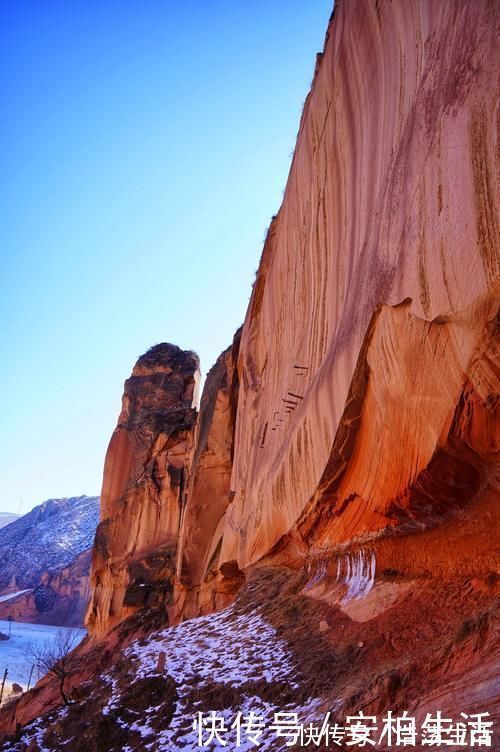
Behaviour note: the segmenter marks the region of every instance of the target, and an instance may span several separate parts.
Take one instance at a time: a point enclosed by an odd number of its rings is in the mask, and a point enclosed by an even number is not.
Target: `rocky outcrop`
[[[175,572],[175,557],[186,484],[186,470],[196,417],[197,385],[199,378],[198,357],[192,351],[183,351],[174,345],[162,344],[152,348],[137,361],[130,378],[126,380],[121,413],[106,454],[101,499],[101,519],[96,532],[93,554],[92,577],[92,596],[87,619],[88,630],[95,636],[102,635],[118,622],[139,608],[169,597]]]
[[[78,496],[66,498],[48,500],[0,530],[0,594],[11,593],[26,589],[31,589],[38,585],[44,575],[50,576],[71,565],[75,558],[92,546],[99,515],[99,497]]]
[[[83,626],[85,614],[90,596],[90,580],[91,548],[77,556],[71,564],[56,572],[44,571],[35,587],[13,598],[0,601],[0,620],[12,619],[16,621],[72,627]]]
[[[181,444],[185,506],[165,504],[160,515],[141,490],[121,508],[132,487],[144,482],[143,467],[156,455],[154,432],[139,446],[129,443],[133,433],[118,426],[105,467],[103,519],[96,538],[96,586],[119,604],[106,603],[104,612],[128,613],[159,575],[134,578],[124,565],[133,552],[111,554],[107,542],[150,553],[156,545],[168,548],[168,568],[160,577],[171,585],[175,568],[175,605],[169,612],[173,620],[215,609],[231,598],[255,563],[321,564],[395,536],[432,529],[476,506],[493,504],[498,485],[498,337],[499,215],[494,171],[497,169],[498,52],[495,44],[496,7],[485,0],[473,5],[414,2],[404,14],[390,3],[339,2],[306,101],[282,208],[272,220],[239,343],[222,355],[208,376],[199,423],[186,460],[186,443]],[[98,632],[115,622],[92,611],[89,625]],[[162,409],[163,393],[156,394],[155,409]]]
[[[240,577],[232,580],[220,573],[219,561],[226,511],[232,497],[230,485],[234,447],[234,435],[239,384],[237,368],[241,331],[237,331],[231,347],[221,354],[208,374],[203,392],[193,449],[189,464],[189,478],[186,504],[183,510],[177,558],[177,574],[174,608],[170,610],[173,621],[210,612],[222,607],[232,600],[241,583]]]

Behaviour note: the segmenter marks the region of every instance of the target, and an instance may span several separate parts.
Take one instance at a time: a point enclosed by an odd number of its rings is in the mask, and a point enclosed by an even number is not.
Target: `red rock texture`
[[[169,344],[162,344],[152,348],[137,361],[130,378],[126,381],[121,413],[106,454],[101,501],[101,519],[96,533],[92,569],[92,597],[87,617],[88,630],[95,636],[102,636],[113,626],[135,610],[165,597],[172,590],[172,579],[175,569],[175,555],[185,490],[187,462],[193,439],[193,430],[196,418],[196,389],[199,378],[199,363],[196,355]],[[160,545],[163,551],[159,557],[156,550]]]
[[[208,374],[202,397],[194,444],[188,472],[189,477],[186,503],[183,509],[177,559],[177,576],[174,607],[171,611],[171,618],[175,621],[181,618],[207,613],[222,607],[232,600],[240,582],[237,578],[235,583],[224,582],[218,570],[221,543],[226,511],[232,497],[230,484],[234,446],[234,435],[239,384],[236,366],[241,332],[235,335],[232,346],[222,353]]]
[[[475,3],[339,1],[305,106],[283,204],[270,229],[242,334],[239,369],[240,385],[232,482],[235,495],[227,514],[220,563],[236,561],[241,570],[259,561],[288,535],[302,551],[346,545],[399,529],[403,523],[431,524],[471,503],[494,484],[498,445],[498,354],[496,349],[499,272],[499,192],[494,188],[498,166],[498,4],[481,0]]]
[[[313,688],[328,702],[340,699],[344,712],[406,708],[420,714],[438,708],[455,714],[473,709],[498,715],[498,580],[500,569],[498,427],[499,159],[499,5],[488,0],[445,2],[438,0],[338,0],[305,105],[283,204],[270,227],[241,336],[219,359],[208,376],[197,427],[190,399],[198,365],[190,354],[140,359],[125,390],[123,412],[107,453],[102,496],[102,518],[94,547],[93,594],[88,623],[93,638],[101,638],[138,607],[165,602],[171,621],[204,614],[230,602],[239,588],[248,607],[266,615],[310,673],[325,678],[325,686]],[[22,701],[22,722],[30,716],[29,702]]]
[[[395,569],[412,543],[387,548],[387,535],[408,537],[477,509],[493,511],[498,485],[498,196],[494,189],[498,140],[498,47],[494,41],[499,7],[484,0],[474,3],[412,2],[403,9],[391,3],[356,0],[338,3],[305,105],[283,204],[270,228],[239,344],[224,352],[208,376],[197,432],[173,443],[184,471],[184,505],[165,503],[161,515],[148,500],[171,486],[155,457],[160,443],[154,432],[137,442],[135,422],[129,430],[128,404],[131,398],[157,415],[165,408],[162,390],[144,402],[141,360],[124,397],[124,415],[112,440],[105,469],[103,519],[96,539],[94,603],[88,620],[92,634],[100,634],[141,604],[144,581],[175,583],[169,614],[175,620],[216,609],[231,599],[252,565],[271,562],[316,567],[318,561],[339,562],[347,550],[358,551],[363,544]],[[496,539],[489,537],[488,561],[475,549],[463,574],[489,574],[498,564]],[[145,556],[157,561],[149,578],[144,576]],[[132,576],[128,568],[131,559],[143,568]],[[116,541],[117,556],[109,550],[107,539]]]

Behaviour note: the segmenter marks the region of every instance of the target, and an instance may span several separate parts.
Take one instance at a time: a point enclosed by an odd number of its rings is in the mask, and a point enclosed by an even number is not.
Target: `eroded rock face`
[[[208,377],[195,437],[174,405],[178,391],[175,370],[141,358],[126,388],[123,413],[110,445],[104,478],[102,519],[96,538],[94,564],[96,594],[88,622],[93,631],[103,631],[141,602],[141,594],[168,602],[175,573],[173,620],[213,610],[230,600],[248,568],[262,561],[299,565],[380,541],[390,534],[406,535],[431,528],[498,494],[498,353],[499,231],[498,192],[494,190],[498,140],[498,53],[494,31],[499,7],[490,3],[411,3],[403,11],[392,3],[338,2],[302,117],[295,153],[282,207],[271,224],[240,341],[221,355]],[[161,545],[165,548],[160,574],[145,560]],[[160,424],[167,414],[184,427],[164,430]],[[139,562],[148,575],[131,572],[129,562]]]
[[[499,230],[498,193],[494,189],[498,132],[497,49],[494,30],[498,7],[484,0],[474,4],[413,3],[403,12],[391,3],[339,2],[304,110],[284,202],[269,231],[240,342],[223,353],[208,376],[198,428],[192,438],[193,413],[184,414],[191,393],[178,404],[180,383],[192,389],[192,362],[178,379],[176,368],[158,366],[153,353],[140,359],[126,388],[122,415],[108,451],[103,490],[103,511],[94,549],[95,597],[88,621],[92,630],[103,631],[141,602],[141,592],[168,601],[175,572],[174,619],[213,610],[230,598],[249,567],[264,560],[295,564],[385,538],[430,529],[498,491],[498,354]],[[146,559],[160,545],[168,548],[168,571],[153,575]],[[140,561],[151,576],[133,574],[129,563]],[[161,580],[163,590],[151,594],[150,589]]]
[[[115,622],[144,605],[168,607],[174,622],[221,608],[245,581],[230,617],[256,613],[279,629],[306,681],[303,694],[339,708],[339,721],[351,713],[409,709],[420,718],[439,706],[446,715],[487,711],[498,720],[498,626],[500,506],[498,502],[498,389],[499,195],[495,188],[498,148],[498,2],[338,0],[304,113],[283,204],[269,231],[240,342],[224,353],[209,374],[196,430],[189,398],[197,367],[190,355],[169,346],[162,357],[141,358],[126,388],[123,411],[106,459],[102,516],[94,549],[94,592],[88,625],[95,636],[105,635],[108,665],[119,666],[116,632],[123,628],[133,637],[141,612],[109,632]],[[205,651],[215,659],[209,679],[218,678],[220,652],[210,648],[214,628],[228,617],[225,613],[152,635],[133,649],[162,677],[172,663],[199,652],[199,665],[206,665]],[[11,731],[37,714],[26,697],[0,726]],[[232,671],[240,656],[241,631],[223,631]],[[195,636],[187,652],[176,654],[171,636],[185,631]],[[250,661],[262,658],[259,629],[252,629]],[[53,707],[58,701],[41,685],[37,708]],[[60,733],[61,723],[73,734],[70,715],[56,719],[48,732]],[[235,701],[235,711],[257,692],[253,683]],[[207,710],[214,710],[212,686],[205,685]],[[277,709],[282,709],[286,693],[276,686]],[[89,670],[102,686],[102,677],[93,658]]]
[[[286,548],[291,560],[401,532],[433,526],[497,488],[495,464],[498,460],[498,380],[499,194],[494,185],[498,161],[498,83],[499,49],[494,37],[499,5],[481,0],[476,3],[405,2],[339,2],[305,107],[283,205],[271,225],[242,335],[239,365],[240,385],[232,482],[235,496],[227,512],[220,560],[244,569]]]
[[[237,369],[241,329],[235,335],[232,346],[222,353],[213,367],[208,373],[202,397],[193,450],[190,460],[187,498],[183,513],[177,559],[177,578],[175,592],[175,605],[171,613],[172,621],[210,612],[224,606],[231,601],[240,584],[240,577],[230,578],[224,577],[219,570],[219,561],[226,510],[232,497],[230,485],[234,444],[234,435],[239,384]]]
[[[102,635],[123,618],[155,599],[164,599],[171,590],[171,583],[175,570],[175,556],[186,483],[186,467],[193,440],[193,430],[196,419],[197,386],[199,379],[199,365],[197,355],[169,344],[161,344],[152,348],[137,361],[130,378],[126,381],[121,413],[106,455],[101,500],[101,518],[94,543],[92,577],[93,591],[87,619],[88,630],[95,636]]]

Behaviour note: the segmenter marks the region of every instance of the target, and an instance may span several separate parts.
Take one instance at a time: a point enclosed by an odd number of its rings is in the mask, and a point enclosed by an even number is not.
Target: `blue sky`
[[[331,6],[327,0],[256,0],[252,2],[141,0],[4,0],[0,5],[0,83],[1,91],[0,252],[1,256],[0,337],[0,394],[2,398],[0,433],[0,511],[25,511],[49,497],[99,493],[105,451],[119,412],[123,385],[137,357],[153,344],[167,340],[199,353],[204,374],[230,342],[245,313],[266,227],[281,202],[303,103],[312,79],[316,52],[321,50]]]

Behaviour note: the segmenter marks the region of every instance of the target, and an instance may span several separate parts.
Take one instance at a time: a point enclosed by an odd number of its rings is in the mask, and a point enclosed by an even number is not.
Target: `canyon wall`
[[[124,736],[142,727],[170,733],[175,704],[186,690],[184,664],[192,670],[192,706],[177,702],[184,726],[187,710],[244,710],[259,696],[268,708],[299,707],[304,698],[318,698],[318,708],[334,708],[340,722],[353,712],[427,715],[489,712],[493,721],[500,719],[498,609],[500,595],[498,353],[500,96],[499,3],[488,0],[407,0],[337,0],[303,113],[283,204],[271,223],[243,328],[207,375],[199,413],[195,411],[198,358],[171,345],[158,345],[140,358],[124,388],[123,409],[106,457],[99,524],[93,551],[92,594],[87,621],[92,638],[80,648],[73,684],[84,689],[82,704],[45,723],[45,749],[59,749],[58,737],[108,740],[112,730],[119,750]],[[47,679],[0,719],[0,732],[8,733],[61,702]],[[279,682],[273,672],[282,663],[266,631],[270,624],[289,651],[298,675]],[[173,623],[221,609],[236,599],[232,609],[157,633],[157,614]],[[237,688],[225,685],[254,663],[252,679]],[[159,691],[144,703],[145,680]],[[135,663],[121,649],[134,639]],[[152,728],[144,720],[152,710],[159,713]],[[138,697],[137,713],[123,712]]]
[[[369,577],[373,555],[389,570],[411,561],[416,570],[450,571],[458,565],[454,554],[439,561],[438,548],[426,547],[419,536],[458,519],[476,534],[461,565],[464,574],[487,574],[499,565],[498,541],[494,532],[498,517],[498,397],[499,189],[498,5],[487,1],[447,3],[432,0],[404,3],[352,0],[336,4],[303,113],[283,204],[271,223],[242,331],[208,374],[197,427],[189,396],[178,413],[179,383],[193,383],[194,361],[177,370],[140,359],[126,387],[123,412],[109,448],[104,476],[102,517],[94,550],[94,593],[88,624],[93,634],[101,634],[138,607],[148,604],[148,583],[164,582],[164,600],[173,621],[217,609],[231,600],[254,564],[280,563],[328,572],[361,560],[359,577]],[[144,408],[155,426],[144,433],[141,423]],[[160,428],[165,415],[175,415],[173,430]],[[487,558],[480,556],[478,539],[489,545]]]
[[[173,621],[210,612],[227,605],[233,598],[241,583],[241,576],[232,576],[230,571],[223,574],[219,571],[219,558],[226,511],[232,497],[230,484],[234,447],[234,437],[239,384],[238,374],[236,366],[239,353],[241,329],[235,335],[232,346],[222,353],[208,374],[202,397],[192,456],[189,465],[189,478],[187,498],[183,513],[177,558],[177,574],[175,590],[175,601],[169,615]]]
[[[499,190],[498,3],[429,1],[406,3],[354,1],[338,2],[304,110],[283,204],[272,222],[242,333],[239,366],[240,384],[232,481],[234,496],[225,518],[220,564],[234,563],[241,571],[279,549],[288,559],[313,558],[394,533],[431,527],[498,488],[498,395]]]

